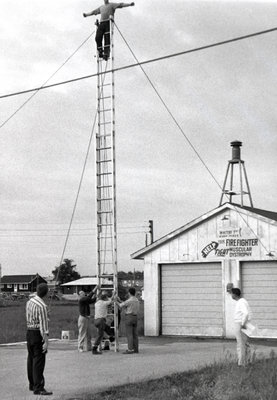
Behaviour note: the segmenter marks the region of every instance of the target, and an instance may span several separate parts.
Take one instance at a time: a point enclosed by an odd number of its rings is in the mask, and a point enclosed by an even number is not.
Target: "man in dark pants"
[[[28,358],[27,361],[27,371],[29,383],[29,389],[36,395],[52,395],[52,392],[47,391],[44,386],[45,382],[43,373],[44,371],[48,346],[48,337],[49,333],[48,328],[48,318],[47,307],[43,300],[43,298],[48,294],[48,287],[46,283],[42,283],[37,286],[37,294],[28,301],[26,305],[27,339]]]
[[[98,26],[96,35],[95,40],[97,44],[98,53],[100,58],[104,58],[106,61],[109,57],[110,49],[110,17],[113,18],[116,9],[125,7],[134,6],[135,4],[134,2],[130,3],[109,3],[109,0],[104,0],[104,5],[103,5],[89,13],[83,13],[84,17],[101,14],[100,22]],[[104,53],[103,50],[103,36],[104,38]]]
[[[87,351],[91,351],[91,334],[90,311],[90,304],[95,303],[96,299],[96,291],[99,289],[97,285],[87,296],[84,291],[79,291],[79,303],[78,301],[79,309],[78,328],[79,332],[78,337],[78,351],[81,352]]]
[[[139,353],[138,335],[137,322],[138,324],[139,301],[136,296],[136,290],[132,286],[129,290],[129,297],[126,301],[121,303],[117,303],[119,307],[125,309],[125,319],[126,333],[128,345],[128,349],[123,353],[126,354]]]

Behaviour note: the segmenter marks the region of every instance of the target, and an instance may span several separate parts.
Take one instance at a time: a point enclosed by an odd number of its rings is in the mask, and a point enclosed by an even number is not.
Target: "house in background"
[[[6,293],[24,293],[35,292],[38,284],[43,283],[47,283],[46,280],[37,273],[38,274],[24,275],[4,275],[1,279],[1,292]]]
[[[98,279],[95,275],[94,277],[83,277],[79,279],[65,283],[59,286],[62,288],[63,298],[69,299],[73,300],[78,299],[78,295],[81,290],[87,293],[93,290],[98,284]],[[101,288],[103,289],[112,290],[113,288],[113,284],[111,280],[107,279],[103,279],[102,282]]]
[[[84,277],[79,279],[61,284],[60,286],[62,289],[62,293],[66,295],[74,295],[72,294],[78,295],[78,294],[81,290],[87,293],[88,292],[92,291],[98,283],[98,281],[97,277]]]

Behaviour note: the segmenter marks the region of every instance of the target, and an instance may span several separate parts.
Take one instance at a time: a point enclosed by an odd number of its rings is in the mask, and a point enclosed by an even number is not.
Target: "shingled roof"
[[[274,212],[257,208],[253,207],[245,206],[241,206],[237,204],[233,203],[234,206],[239,207],[248,211],[253,212],[267,218],[277,221],[277,212]]]
[[[24,284],[30,283],[38,277],[36,276],[38,276],[43,279],[44,279],[37,274],[34,274],[30,275],[4,275],[1,279],[1,284]]]

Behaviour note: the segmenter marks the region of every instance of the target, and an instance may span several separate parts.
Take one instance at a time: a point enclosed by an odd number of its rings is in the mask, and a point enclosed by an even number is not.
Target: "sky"
[[[276,101],[277,88],[277,31],[260,36],[144,65],[145,72],[182,129],[182,134],[138,66],[115,72],[117,196],[118,252],[118,270],[143,270],[143,262],[131,259],[130,255],[145,246],[145,234],[150,218],[154,223],[154,240],[165,235],[218,206],[228,161],[231,157],[230,141],[242,140],[242,158],[245,163],[254,206],[276,212],[277,183],[276,178],[277,129]],[[80,180],[96,108],[96,79],[91,78],[42,90],[30,98],[30,93],[0,99],[0,149],[0,260],[3,275],[37,273],[47,277],[60,262]],[[94,30],[95,17],[83,18],[82,14],[98,7],[103,1],[76,0],[2,0],[0,19],[1,56],[0,71],[0,96],[39,87],[49,80],[48,84],[69,80],[96,73]],[[117,10],[115,19],[119,30],[140,62],[277,27],[277,5],[276,1],[234,1],[138,0],[134,6]],[[81,276],[96,274],[96,251],[94,155],[91,149],[64,258],[73,259]],[[116,28],[115,33],[115,67],[136,63],[132,54]]]

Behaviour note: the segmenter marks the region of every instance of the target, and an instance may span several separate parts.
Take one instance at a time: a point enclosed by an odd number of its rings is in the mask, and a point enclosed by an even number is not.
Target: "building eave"
[[[253,208],[249,207],[243,207],[237,204],[231,203],[224,203],[224,204],[208,212],[177,229],[162,237],[151,244],[131,254],[131,259],[143,259],[146,254],[156,249],[160,246],[173,239],[194,227],[215,216],[223,212],[227,209],[234,210],[240,214],[249,215],[259,215],[259,217],[267,221],[271,220],[272,223],[276,223],[277,219],[277,213],[272,212],[260,209]]]

